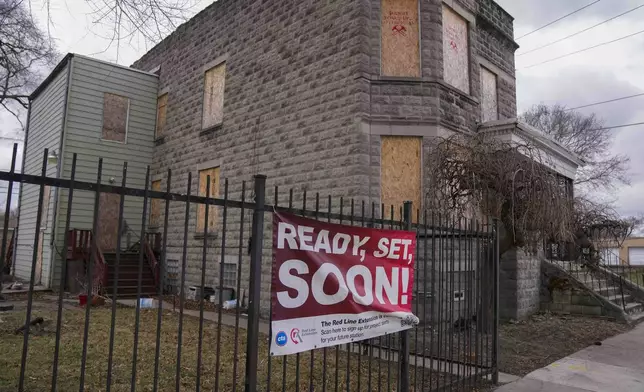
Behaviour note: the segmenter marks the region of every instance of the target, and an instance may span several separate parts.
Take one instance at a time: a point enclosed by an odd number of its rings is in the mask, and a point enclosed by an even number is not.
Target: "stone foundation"
[[[522,320],[527,318],[538,311],[540,307],[541,269],[541,261],[538,256],[527,253],[520,249],[511,249],[500,256],[500,316],[502,320]]]

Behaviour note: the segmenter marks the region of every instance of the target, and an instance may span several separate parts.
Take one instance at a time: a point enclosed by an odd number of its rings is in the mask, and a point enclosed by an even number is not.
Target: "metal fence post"
[[[400,392],[409,392],[410,384],[409,359],[410,353],[408,329],[400,332],[401,347],[400,350],[400,370],[399,374],[400,380]],[[408,231],[412,231],[412,202],[407,200],[404,204],[403,215],[404,229]]]
[[[246,370],[245,381],[245,392],[255,392],[257,388],[258,358],[259,338],[259,327],[261,271],[263,244],[264,211],[265,203],[265,194],[266,176],[262,175],[254,175],[255,206],[253,214],[252,227],[250,273],[248,315],[247,342]]]
[[[500,342],[499,335],[500,305],[500,271],[499,226],[499,222],[496,218],[494,221],[493,240],[494,247],[493,256],[493,314],[492,337],[493,341],[492,350],[492,381],[494,384],[498,384],[499,376],[499,360],[498,356],[500,351],[499,346]]]

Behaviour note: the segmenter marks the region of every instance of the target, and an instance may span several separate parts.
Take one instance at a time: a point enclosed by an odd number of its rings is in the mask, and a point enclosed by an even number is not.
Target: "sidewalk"
[[[644,324],[641,324],[632,331],[605,340],[601,346],[592,346],[560,360],[546,367],[535,371],[520,380],[496,389],[497,392],[618,392],[644,392]]]

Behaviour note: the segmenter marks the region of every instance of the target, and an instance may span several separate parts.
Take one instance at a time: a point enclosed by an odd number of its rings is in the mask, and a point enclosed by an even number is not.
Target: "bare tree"
[[[98,36],[109,41],[107,49],[114,45],[118,47],[124,42],[130,42],[140,37],[144,39],[147,44],[155,44],[177,28],[178,24],[188,19],[193,13],[197,0],[83,0],[89,7],[91,11],[89,15],[93,25],[102,28],[103,32],[93,32]],[[62,2],[62,0],[43,0],[48,11],[49,25],[55,22],[51,17],[49,10],[52,4]]]
[[[28,108],[28,94],[34,89],[41,78],[41,71],[47,68],[55,61],[57,54],[46,34],[37,26],[27,9],[24,0],[0,0],[0,106],[13,115],[20,121],[20,110]]]
[[[502,252],[513,247],[522,247],[532,250],[537,250],[545,237],[561,241],[571,241],[574,237],[573,217],[571,192],[567,183],[549,169],[547,158],[542,155],[539,149],[529,143],[518,143],[502,142],[484,134],[471,136],[456,135],[448,138],[436,138],[425,158],[429,182],[425,199],[426,208],[439,213],[467,217],[471,217],[479,214],[500,219],[505,230],[501,246]]]
[[[522,120],[545,133],[587,162],[587,165],[578,169],[575,184],[578,190],[587,190],[591,189],[612,190],[617,185],[630,183],[628,172],[630,160],[627,156],[610,154],[614,139],[614,132],[609,128],[604,128],[604,122],[594,114],[587,115],[571,111],[560,105],[549,106],[541,104],[533,107],[522,115]]]

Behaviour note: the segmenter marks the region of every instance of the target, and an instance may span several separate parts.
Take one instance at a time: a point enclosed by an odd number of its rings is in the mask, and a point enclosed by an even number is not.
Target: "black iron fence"
[[[44,151],[41,175],[23,174],[15,172],[15,148],[11,172],[0,172],[0,180],[10,183],[5,217],[9,216],[13,186],[38,187],[36,211],[20,211],[21,217],[41,217],[47,186],[57,195],[60,214],[50,227],[62,227],[65,235],[52,235],[51,243],[42,245],[41,219],[33,218],[33,229],[22,219],[16,232],[31,239],[30,253],[14,249],[11,275],[28,281],[26,294],[8,297],[15,309],[2,314],[0,329],[0,365],[0,389],[24,391],[116,390],[313,391],[475,391],[498,378],[498,299],[499,293],[498,244],[495,225],[414,210],[410,202],[398,208],[355,200],[266,187],[266,177],[255,175],[252,190],[243,181],[233,187],[226,179],[219,188],[223,197],[212,197],[210,185],[195,196],[192,174],[180,179],[186,190],[176,191],[171,170],[164,177],[166,190],[152,190],[148,167],[144,188],[127,187],[128,169],[124,163],[120,186],[105,183],[102,158],[94,182],[76,179],[76,159],[74,155],[69,178],[46,177],[48,151]],[[413,308],[421,323],[412,330],[345,345],[277,358],[269,355],[270,317],[271,233],[269,224],[274,211],[285,211],[320,220],[357,226],[417,231],[417,256]],[[93,194],[92,227],[76,227],[77,195],[82,192]],[[125,208],[127,198],[142,201],[137,212],[139,246],[124,244],[125,231],[132,227],[132,209]],[[44,283],[55,290],[55,295],[35,291],[36,268],[48,263],[51,271],[61,270]],[[115,224],[110,226],[102,203],[105,194],[115,196]],[[70,285],[72,267],[80,271],[83,285],[79,296],[65,291]],[[9,230],[4,221],[0,272],[7,261],[6,238]],[[149,232],[151,213],[161,216],[160,229],[153,235]],[[194,230],[196,220],[205,222],[199,232]],[[107,244],[111,234],[116,239],[113,249]],[[48,261],[41,249],[52,248]]]

